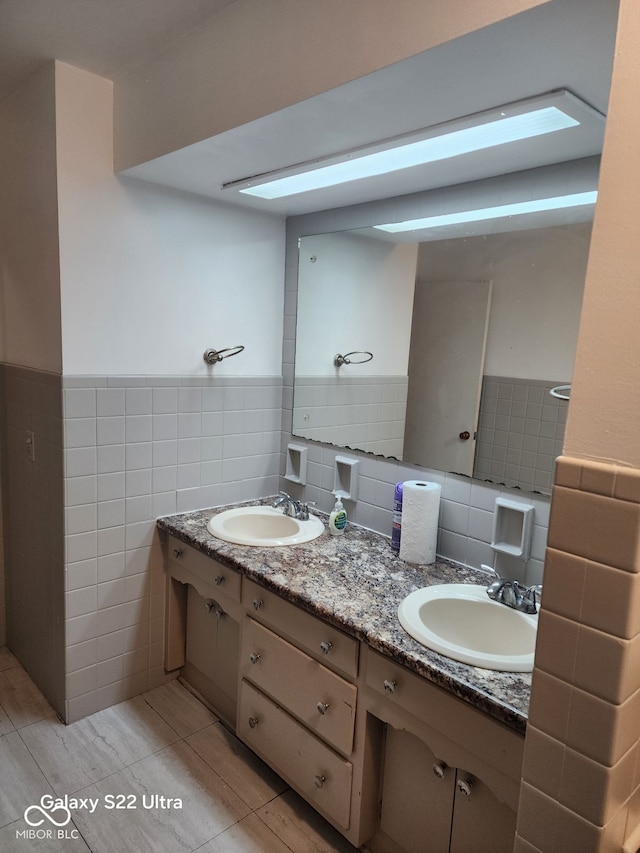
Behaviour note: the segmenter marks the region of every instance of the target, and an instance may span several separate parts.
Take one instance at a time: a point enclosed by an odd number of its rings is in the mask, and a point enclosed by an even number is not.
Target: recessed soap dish
[[[358,487],[358,460],[350,457],[336,456],[335,459],[333,496],[342,498],[353,501],[357,501]]]
[[[305,485],[307,474],[307,460],[308,450],[307,446],[294,443],[287,444],[286,471],[284,478],[288,481]]]
[[[493,525],[493,532],[491,546],[494,551],[512,556],[524,560],[528,560],[530,555],[534,510],[532,505],[527,504],[506,498],[496,498]]]

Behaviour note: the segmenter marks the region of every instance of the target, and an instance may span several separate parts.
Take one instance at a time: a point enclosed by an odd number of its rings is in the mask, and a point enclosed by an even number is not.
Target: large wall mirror
[[[548,391],[571,381],[591,229],[590,211],[583,210],[562,224],[534,223],[521,229],[513,222],[493,225],[490,232],[417,240],[409,235],[392,235],[371,227],[304,236],[299,239],[298,297],[293,416],[293,435],[538,492],[550,493],[555,459],[561,452],[567,403]],[[336,364],[336,355],[348,356],[348,363]]]

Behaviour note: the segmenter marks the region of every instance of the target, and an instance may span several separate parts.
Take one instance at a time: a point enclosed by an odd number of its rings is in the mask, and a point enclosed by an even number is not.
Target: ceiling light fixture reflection
[[[391,233],[422,230],[521,215],[595,204],[597,197],[597,190],[553,197],[513,203],[478,209],[438,215],[400,222],[373,226],[377,229]]]
[[[445,123],[361,149],[344,152],[331,157],[299,164],[279,170],[224,184],[224,188],[270,200],[398,171],[439,161],[580,126],[584,118],[601,115],[564,89],[530,99]]]

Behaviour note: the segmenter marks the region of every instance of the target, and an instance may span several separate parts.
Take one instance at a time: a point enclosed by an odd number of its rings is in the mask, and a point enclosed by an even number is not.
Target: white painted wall
[[[57,221],[54,81],[53,64],[28,78],[9,96],[0,103],[0,263],[0,360],[22,366],[58,373],[62,371]]]
[[[298,305],[296,347],[296,373],[302,376],[352,376],[357,377],[403,375],[407,374],[413,300],[416,274],[417,244],[392,244],[349,233],[336,233],[301,238],[299,260]],[[336,353],[344,354],[354,350],[369,351],[374,354],[373,360],[361,365],[345,365],[337,369],[332,362]]]
[[[456,0],[454,15],[451,11],[451,0],[431,0],[427,3],[413,0],[321,0],[238,0],[211,17],[166,51],[119,78],[116,88],[116,170],[120,171],[264,116],[442,43],[538,5],[547,0]]]
[[[283,312],[284,221],[280,218],[219,205],[198,197],[115,177],[113,173],[112,130],[112,82],[56,61],[55,76],[57,131],[63,366],[65,374],[165,374],[235,376],[281,374]],[[243,344],[246,352],[213,367],[206,367],[201,355],[207,347],[219,348]]]
[[[463,239],[430,242],[421,244],[418,262],[418,277],[424,281],[490,279],[493,285],[484,373],[488,375],[514,377],[524,379],[556,379],[571,382],[589,248],[591,222]]]

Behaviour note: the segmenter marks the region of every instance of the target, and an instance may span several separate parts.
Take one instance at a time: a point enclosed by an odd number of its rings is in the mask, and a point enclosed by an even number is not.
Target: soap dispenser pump
[[[341,497],[337,495],[334,507],[329,517],[329,533],[332,535],[343,535],[347,521],[347,515],[340,498]]]

